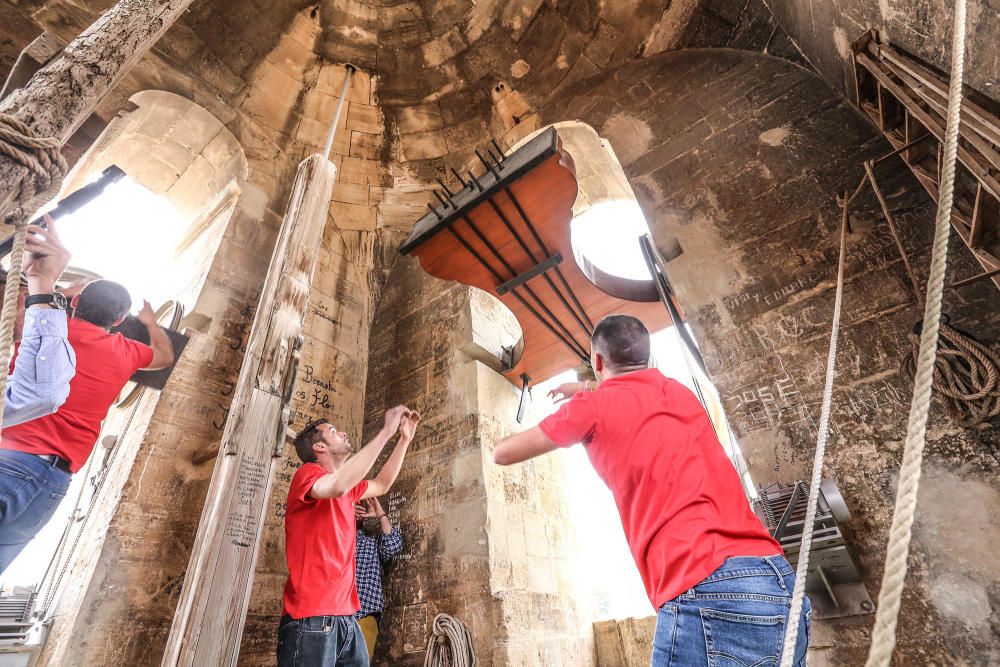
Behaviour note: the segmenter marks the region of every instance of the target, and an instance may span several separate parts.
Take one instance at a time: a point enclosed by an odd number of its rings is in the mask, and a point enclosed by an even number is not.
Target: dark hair
[[[296,437],[294,441],[294,445],[297,455],[303,463],[317,462],[317,456],[313,449],[313,445],[322,439],[322,433],[317,430],[318,425],[329,423],[327,419],[316,419],[306,424]]]
[[[609,367],[614,371],[627,367],[647,365],[650,357],[650,339],[648,331],[644,324],[635,317],[620,314],[606,316],[595,327],[591,342],[594,351],[600,353]]]
[[[129,312],[132,303],[130,295],[125,287],[115,282],[101,279],[88,283],[79,294],[73,316],[102,328],[108,329],[120,320]]]

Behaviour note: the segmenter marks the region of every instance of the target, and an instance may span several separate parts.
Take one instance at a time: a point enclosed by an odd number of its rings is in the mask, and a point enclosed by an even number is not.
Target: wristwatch
[[[50,305],[57,309],[66,309],[68,305],[68,301],[62,293],[57,292],[51,293],[30,295],[25,298],[25,308],[29,307],[33,305],[41,304]]]

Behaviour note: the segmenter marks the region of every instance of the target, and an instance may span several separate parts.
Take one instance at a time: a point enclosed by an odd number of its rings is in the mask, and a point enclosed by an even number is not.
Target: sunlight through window
[[[168,200],[126,177],[106,189],[104,193],[73,214],[60,219],[57,224],[62,241],[72,253],[71,266],[93,271],[108,279],[124,284],[132,296],[134,312],[146,298],[155,305],[167,300],[168,281],[163,280],[175,250],[185,230],[185,223]]]
[[[575,217],[571,224],[572,242],[578,261],[582,266],[581,256],[603,271],[612,275],[633,280],[649,280],[650,276],[639,243],[639,238],[649,232],[643,213],[635,200],[620,199],[598,204]]]

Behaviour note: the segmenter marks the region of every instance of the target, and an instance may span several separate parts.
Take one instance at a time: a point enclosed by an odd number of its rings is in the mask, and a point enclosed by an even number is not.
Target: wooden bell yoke
[[[434,192],[440,203],[419,220],[401,247],[401,253],[416,256],[425,270],[436,277],[478,287],[500,299],[518,319],[523,333],[520,341],[506,353],[500,367],[505,376],[518,386],[547,379],[560,372],[589,362],[590,339],[595,323],[608,314],[621,313],[637,316],[653,331],[669,325],[669,319],[659,301],[653,281],[630,280],[606,274],[573,251],[570,225],[578,189],[573,159],[565,149],[554,127],[548,129],[505,158],[496,143],[486,158],[477,152],[487,171],[477,178],[470,172],[467,180],[452,170],[463,186],[456,194],[442,182],[443,192]]]

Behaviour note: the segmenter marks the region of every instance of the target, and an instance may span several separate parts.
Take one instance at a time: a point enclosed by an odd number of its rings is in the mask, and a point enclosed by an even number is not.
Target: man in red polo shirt
[[[612,314],[596,325],[592,339],[591,365],[601,384],[596,390],[572,392],[581,387],[564,387],[556,392],[573,397],[534,428],[502,440],[494,450],[494,462],[503,465],[518,463],[561,447],[582,443],[594,468],[612,491],[629,546],[654,608],[659,611],[652,656],[653,667],[712,664],[717,661],[735,664],[778,664],[794,583],[794,571],[746,501],[739,476],[727,457],[704,408],[689,389],[649,367],[650,339],[644,324],[632,317]],[[795,663],[804,665],[808,636],[808,599],[803,608]]]
[[[151,347],[108,331],[111,327],[121,322],[131,307],[131,299],[127,290],[120,284],[105,280],[96,280],[87,284],[70,302],[72,314],[67,323],[68,340],[76,354],[76,372],[70,383],[68,397],[56,412],[24,423],[4,428],[0,434],[0,448],[14,452],[22,459],[16,464],[25,481],[16,497],[7,499],[0,515],[0,572],[2,572],[52,516],[68,489],[71,475],[81,468],[89,457],[99,435],[102,421],[122,388],[137,370],[163,368],[173,363],[173,348],[165,332],[157,325],[155,315],[147,301],[138,316],[149,332]]]
[[[369,664],[367,648],[360,626],[354,617],[360,606],[355,584],[355,502],[384,495],[396,480],[420,416],[402,405],[386,411],[382,431],[355,455],[346,435],[324,419],[308,423],[294,440],[296,451],[303,464],[294,475],[289,488],[285,519],[286,553],[289,575],[284,591],[283,615],[279,624],[277,654],[279,667],[305,667],[320,666],[365,667]],[[377,476],[371,480],[364,479],[385,446],[398,430],[400,439]]]

